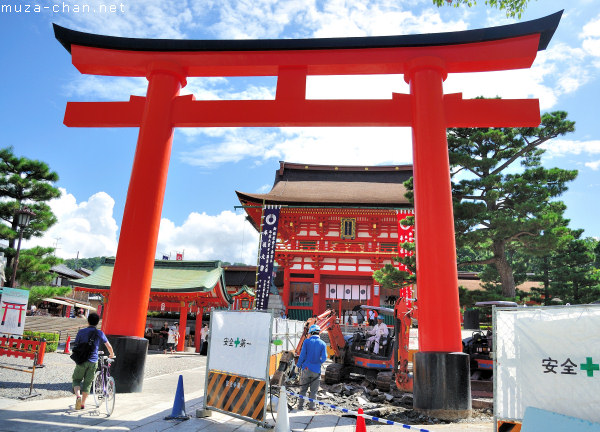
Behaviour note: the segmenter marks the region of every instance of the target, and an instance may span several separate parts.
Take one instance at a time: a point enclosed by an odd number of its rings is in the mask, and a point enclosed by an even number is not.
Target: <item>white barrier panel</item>
[[[295,350],[297,346],[304,329],[305,323],[304,321],[300,321],[277,318],[273,319],[273,328],[272,333],[273,339],[278,339],[282,341],[282,344],[271,348],[271,353],[274,354],[284,351]]]
[[[494,414],[498,420],[522,420],[527,407],[534,407],[594,422],[600,422],[600,333],[600,305],[580,305],[560,307],[494,308],[494,350],[495,354],[494,387]]]
[[[210,342],[208,352],[206,381],[205,386],[205,408],[225,413],[249,421],[261,424],[265,422],[266,399],[269,389],[268,369],[269,365],[272,331],[271,325],[272,315],[262,312],[222,311],[212,311],[210,321]]]
[[[210,324],[211,342],[211,350],[207,369],[225,371],[231,373],[259,379],[265,379],[265,373],[270,353],[271,337],[271,314],[256,312],[213,311]]]

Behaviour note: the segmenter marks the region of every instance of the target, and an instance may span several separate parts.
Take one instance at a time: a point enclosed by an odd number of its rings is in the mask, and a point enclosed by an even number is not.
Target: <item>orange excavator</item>
[[[329,350],[332,362],[326,367],[325,376],[325,383],[332,384],[342,381],[348,377],[350,373],[359,374],[375,380],[377,387],[386,391],[390,389],[390,384],[394,381],[399,390],[412,391],[412,375],[409,371],[409,331],[416,312],[416,307],[409,309],[404,299],[400,297],[396,302],[394,309],[380,307],[362,306],[363,309],[375,309],[380,314],[394,316],[394,328],[387,337],[383,337],[380,341],[380,352],[376,355],[367,348],[368,335],[365,329],[358,328],[353,334],[344,335],[341,328],[337,314],[334,310],[329,309],[317,317],[309,318],[305,324],[303,332],[295,351],[287,351],[283,353],[278,369],[271,379],[271,384],[280,385],[289,377],[295,374],[294,368],[301,351],[303,343],[309,335],[308,328],[316,323],[321,329],[322,333],[326,331],[329,341]]]

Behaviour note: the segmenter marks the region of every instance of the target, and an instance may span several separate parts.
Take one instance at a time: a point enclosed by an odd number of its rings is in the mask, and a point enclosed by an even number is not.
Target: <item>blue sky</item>
[[[66,128],[62,123],[67,101],[126,101],[131,94],[145,96],[146,80],[81,75],[71,64],[68,52],[54,39],[51,23],[86,32],[127,37],[209,39],[344,37],[426,33],[464,30],[511,23],[504,13],[481,5],[472,8],[434,7],[430,0],[349,0],[345,1],[299,0],[171,0],[64,0],[3,0],[2,5],[10,5],[13,11],[0,13],[1,58],[0,80],[2,91],[0,106],[1,147],[14,146],[15,154],[45,161],[59,174],[63,196],[51,204],[60,221],[37,244],[58,245],[57,255],[66,258],[115,254],[137,136],[137,128]],[[270,189],[279,160],[304,163],[339,164],[403,164],[412,162],[409,128],[211,128],[203,129],[178,129],[175,133],[157,254],[185,251],[185,259],[255,262],[257,235],[245,221],[234,191],[265,192]],[[540,18],[566,7],[562,20],[548,50],[539,53],[532,69],[482,74],[452,74],[444,84],[445,93],[462,92],[467,97],[539,98],[542,111],[565,110],[576,123],[576,132],[549,143],[543,165],[579,170],[579,175],[564,195],[572,228],[583,228],[587,236],[600,237],[600,226],[595,222],[600,211],[600,132],[598,126],[598,97],[600,93],[600,6],[596,0],[532,0],[522,20]],[[307,98],[390,98],[392,92],[409,92],[402,76],[376,76],[368,77],[310,77],[307,86]],[[182,93],[194,93],[197,99],[274,99],[275,78],[191,79]],[[99,8],[115,4],[117,13],[102,13]],[[89,4],[88,12],[74,11]],[[43,8],[35,13],[36,4]]]

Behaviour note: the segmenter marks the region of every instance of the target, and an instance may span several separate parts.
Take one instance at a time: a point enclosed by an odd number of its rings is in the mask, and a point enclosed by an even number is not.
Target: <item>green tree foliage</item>
[[[63,296],[67,294],[71,291],[71,287],[65,286],[33,286],[29,288],[29,304],[37,304],[41,303],[44,298],[52,298],[56,296]]]
[[[60,191],[52,185],[58,180],[58,175],[54,172],[43,162],[15,156],[12,148],[0,149],[0,219],[5,223],[0,223],[0,240],[6,240],[9,247],[1,248],[8,260],[6,272],[7,276],[12,274],[13,261],[16,253],[16,241],[19,235],[16,219],[14,217],[16,211],[24,205],[30,208],[36,215],[24,230],[23,235],[24,239],[41,236],[48,228],[55,224],[57,220],[46,202],[60,196]],[[35,251],[31,256],[40,256],[39,251]],[[19,275],[24,275],[23,271],[19,271]],[[20,259],[22,265],[23,258]]]
[[[416,283],[416,266],[415,243],[409,242],[404,242],[399,246],[404,250],[408,251],[408,255],[403,257],[393,257],[394,262],[399,263],[401,269],[396,268],[393,264],[387,264],[381,269],[375,271],[373,275],[374,279],[384,288],[400,288],[406,286],[411,285]],[[413,179],[412,177],[404,183],[407,191],[405,195],[412,204],[413,202]],[[401,224],[405,226],[414,226],[414,216],[409,216],[402,220]]]
[[[85,268],[93,271],[97,269],[101,265],[105,262],[106,257],[102,256],[102,257],[83,258],[75,259],[68,259],[63,262],[69,268],[75,270],[82,268]]]
[[[19,264],[17,270],[17,278],[22,286],[45,285],[49,285],[57,275],[50,273],[50,269],[56,265],[62,263],[62,259],[53,256],[54,248],[34,247],[33,248],[21,250],[19,258]]]
[[[599,243],[591,238],[580,238],[584,230],[574,230],[561,238],[557,248],[545,255],[532,260],[531,267],[535,272],[535,277],[543,282],[544,288],[540,290],[536,290],[544,300],[544,304],[550,304],[554,300],[559,300],[563,303],[579,304],[584,303],[589,303],[600,300],[600,271],[597,267],[595,250]]]
[[[459,263],[458,265],[489,264],[494,266],[504,297],[515,297],[515,279],[510,257],[518,250],[531,255],[542,255],[555,246],[568,221],[562,217],[565,207],[564,203],[553,200],[567,190],[567,183],[576,178],[578,172],[556,168],[546,169],[541,166],[541,157],[545,150],[538,147],[546,141],[574,130],[574,122],[568,120],[564,111],[543,114],[541,125],[535,128],[466,128],[452,129],[447,133],[452,172],[456,242],[458,248],[468,246],[482,256],[488,254],[488,258]]]
[[[529,0],[484,0],[484,4],[487,6],[506,11],[506,17],[513,17],[521,18],[523,12],[524,12]],[[471,7],[477,4],[477,0],[433,0],[433,4],[439,7],[446,5],[453,6],[457,8],[461,5]]]

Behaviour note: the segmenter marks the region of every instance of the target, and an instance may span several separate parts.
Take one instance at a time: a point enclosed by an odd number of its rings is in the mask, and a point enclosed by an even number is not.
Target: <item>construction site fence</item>
[[[527,407],[538,408],[592,422],[600,422],[600,349],[600,305],[561,306],[493,308],[494,340],[494,414],[497,422],[522,422]]]

